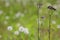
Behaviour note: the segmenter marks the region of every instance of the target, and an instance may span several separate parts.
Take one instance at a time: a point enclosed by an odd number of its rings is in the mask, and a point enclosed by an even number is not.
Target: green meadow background
[[[59,29],[60,26],[58,28],[58,25],[60,25],[60,5],[59,1],[60,2],[59,0],[0,0],[0,40],[49,40],[49,20],[57,22],[55,24],[51,22],[50,23],[51,27],[50,25],[50,40],[60,40],[60,27]],[[29,34],[20,33],[19,35],[15,35],[14,32],[15,31],[19,29],[18,24],[19,24],[27,28],[28,28],[29,32]],[[51,10],[47,8],[50,4],[51,5],[56,8],[56,11],[52,10]],[[7,28],[8,26],[12,26],[13,28],[13,30],[12,31],[8,31]],[[38,3],[42,4],[38,10],[38,7],[37,2]],[[21,16],[19,16],[19,13],[16,17],[16,13],[19,12],[21,13]],[[50,18],[49,14],[50,15],[51,13],[51,19],[48,18]],[[43,16],[45,18],[40,18]],[[38,29],[39,28],[39,32],[38,34]],[[38,23],[39,23],[39,27],[38,27]],[[38,17],[39,14],[39,19]],[[39,39],[38,37],[39,35]]]

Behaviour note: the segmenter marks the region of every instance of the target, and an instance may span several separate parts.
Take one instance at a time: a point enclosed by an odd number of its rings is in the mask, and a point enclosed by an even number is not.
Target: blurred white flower
[[[56,24],[56,20],[55,22],[53,19],[52,24]]]
[[[17,12],[15,16],[17,17],[17,18],[21,16],[21,13],[19,12]]]
[[[4,17],[7,19],[9,19],[9,16]]]
[[[6,7],[9,7],[10,5],[9,1],[8,3],[7,1],[5,4]]]
[[[24,32],[24,27],[22,26],[20,26],[19,29],[20,32]]]
[[[20,12],[17,12],[15,15],[16,18],[23,17],[24,17],[24,14]]]
[[[60,28],[60,25],[57,25],[57,28]]]
[[[29,33],[28,29],[23,27],[24,26],[20,26],[19,29],[20,32],[24,32],[25,34],[29,34]]]
[[[19,35],[19,31],[15,31],[14,33],[15,35]]]
[[[12,26],[8,26],[7,29],[8,30],[10,31],[13,30]]]
[[[1,11],[0,9],[0,16],[3,12],[2,9]]]
[[[24,32],[25,34],[29,34],[29,32],[27,28],[24,28]]]
[[[2,38],[2,35],[0,35],[0,38]]]

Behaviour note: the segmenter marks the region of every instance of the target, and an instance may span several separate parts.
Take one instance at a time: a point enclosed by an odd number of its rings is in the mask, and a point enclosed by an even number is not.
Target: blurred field
[[[49,40],[49,19],[50,21],[49,17],[50,17],[49,15],[51,14],[51,20],[50,25],[51,25],[50,28],[50,40],[60,40],[60,7],[59,3],[60,1],[58,0],[0,0],[0,40],[44,40]],[[28,31],[25,35],[23,32],[19,32],[19,35],[18,33],[14,34],[16,32],[14,31],[19,31],[19,27],[22,26],[25,28],[28,28],[29,32],[28,34]],[[56,11],[50,10],[47,8],[49,4],[50,5],[51,5],[57,9]],[[42,5],[39,10],[38,12],[38,8],[37,3],[41,3]],[[12,26],[13,30],[12,28],[10,32],[9,30],[11,29],[6,29],[10,26]],[[39,34],[38,32],[38,18],[39,20]],[[39,13],[39,19],[38,17],[37,13],[38,15]],[[38,38],[38,33],[39,35],[39,39]]]

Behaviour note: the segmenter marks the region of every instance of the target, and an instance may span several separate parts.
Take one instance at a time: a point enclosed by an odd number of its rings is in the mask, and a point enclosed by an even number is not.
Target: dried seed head
[[[50,6],[48,6],[48,9],[54,10],[55,12],[56,9],[54,7]]]
[[[46,17],[44,16],[40,17],[43,19]]]

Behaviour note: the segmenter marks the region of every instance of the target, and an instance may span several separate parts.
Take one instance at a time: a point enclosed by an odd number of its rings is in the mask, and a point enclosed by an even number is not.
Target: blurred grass
[[[60,30],[59,32],[60,29],[56,29],[58,28],[56,27],[59,23],[60,25],[60,20],[58,16],[57,18],[55,14],[53,14],[53,13],[57,12],[60,16],[59,12],[60,13],[59,9],[58,11],[52,11],[47,9],[47,7],[49,4],[56,5],[57,5],[57,0],[29,0],[27,1],[29,2],[25,2],[28,0],[22,0],[18,3],[18,2],[15,1],[17,0],[9,0],[10,6],[6,7],[5,5],[5,1],[1,0],[0,1],[0,10],[4,11],[3,12],[3,14],[0,14],[0,34],[2,35],[2,39],[1,37],[0,40],[38,40],[38,29],[37,18],[38,17],[37,14],[37,7],[36,3],[40,2],[41,3],[44,5],[40,8],[39,12],[40,10],[39,14],[40,18],[40,21],[44,22],[43,23],[42,26],[40,23],[40,34],[39,32],[40,36],[39,34],[40,38],[39,36],[40,39],[39,40],[49,40],[49,37],[47,36],[49,36],[48,32],[49,28],[48,24],[49,26],[49,14],[52,13],[51,15],[52,15],[52,20],[54,20],[58,23],[54,25],[52,23],[51,26],[51,36],[50,34],[51,38],[50,39],[53,40],[60,40],[60,34],[59,36]],[[25,27],[27,27],[28,28],[30,33],[28,34],[30,35],[26,35],[23,33],[21,33],[17,36],[12,33],[16,30],[18,30],[17,23],[19,23]],[[22,16],[17,18],[15,16],[17,12],[22,12],[20,13],[24,14],[23,18]],[[9,26],[12,25],[14,29],[11,31],[11,32],[7,30],[8,25]],[[45,16],[45,19],[43,19],[45,20],[41,19],[41,16]],[[8,20],[4,18],[7,16],[9,16],[9,19]],[[9,22],[6,24],[4,24],[4,20],[5,21]],[[33,3],[36,2],[35,4]],[[47,4],[48,4],[48,5],[47,6]]]

